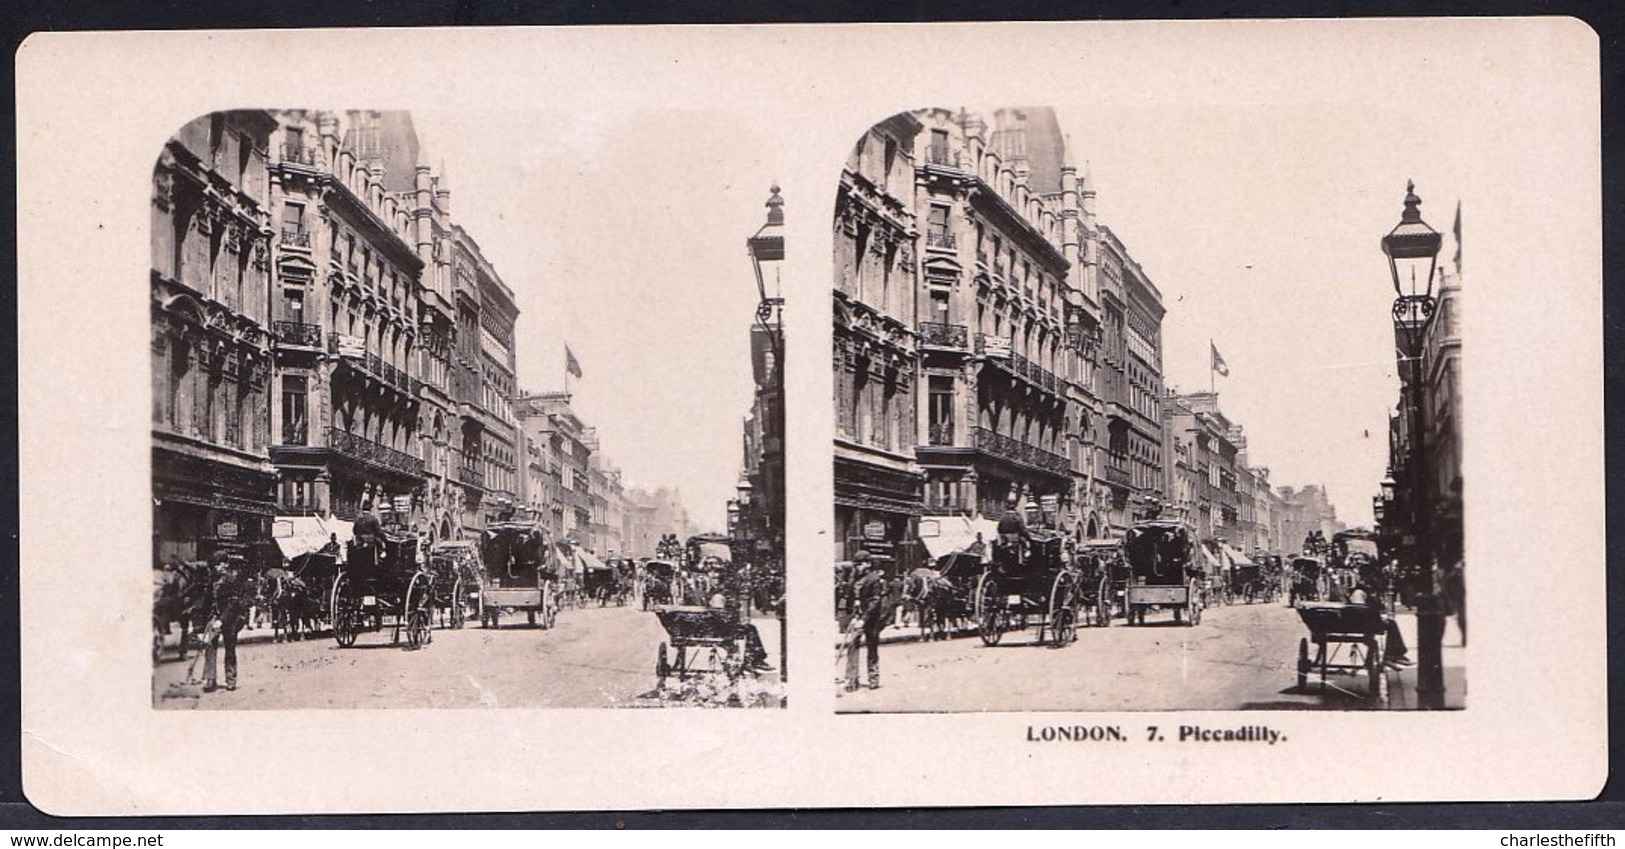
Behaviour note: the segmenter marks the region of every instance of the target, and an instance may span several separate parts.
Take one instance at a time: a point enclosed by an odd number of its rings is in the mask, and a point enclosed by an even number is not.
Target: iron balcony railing
[[[485,479],[483,471],[479,468],[467,466],[460,466],[459,471],[458,478],[461,483],[483,488],[485,483]]]
[[[1036,386],[1052,392],[1058,392],[1062,390],[1063,381],[1050,371],[1018,354],[1011,352],[1008,359],[1001,357],[990,358],[990,362],[1016,376],[1026,380]],[[989,337],[985,334],[976,334],[976,353],[985,354]]]
[[[327,431],[327,442],[330,449],[339,453],[391,469],[415,475],[422,475],[424,466],[423,460],[334,426],[328,426]]]
[[[927,232],[927,246],[932,248],[951,249],[955,249],[957,244],[955,234],[945,231]]]
[[[319,163],[319,152],[314,148],[291,144],[284,144],[281,149],[281,156],[283,162],[316,167]]]
[[[1057,474],[1066,474],[1071,466],[1066,457],[982,427],[977,427],[973,430],[977,450],[1015,462]]]
[[[1132,484],[1132,477],[1131,473],[1128,469],[1117,466],[1108,465],[1105,468],[1105,477],[1110,482],[1128,486]]]
[[[385,361],[375,354],[368,352],[359,355],[347,352],[342,355],[342,360],[350,366],[366,373],[386,384],[411,397],[418,397],[422,386],[422,381]],[[330,352],[339,353],[338,334],[330,334],[329,339]]]
[[[312,240],[310,231],[299,229],[286,229],[282,231],[280,243],[284,246],[310,248]]]
[[[927,162],[936,165],[943,165],[955,168],[959,167],[959,161],[958,151],[952,149],[946,145],[928,145],[927,150]]]
[[[969,335],[966,325],[932,322],[923,322],[918,325],[919,340],[921,344],[938,347],[963,349],[967,347]]]
[[[952,421],[931,424],[928,429],[928,444],[932,446],[951,446],[955,444],[955,428]]]
[[[322,340],[321,328],[317,325],[294,321],[279,320],[274,322],[272,328],[275,339],[282,343],[312,348],[320,348]]]

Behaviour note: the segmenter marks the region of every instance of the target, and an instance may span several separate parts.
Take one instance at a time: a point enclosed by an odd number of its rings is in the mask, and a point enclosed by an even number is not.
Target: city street
[[[1323,692],[1314,676],[1306,693],[1295,690],[1298,641],[1309,633],[1294,610],[1279,602],[1207,608],[1198,627],[1177,626],[1166,613],[1152,613],[1143,627],[1128,627],[1118,618],[1107,628],[1080,628],[1078,641],[1059,649],[1034,644],[1037,629],[1007,633],[998,647],[986,647],[974,636],[934,642],[900,641],[881,645],[881,689],[842,693],[836,705],[841,712],[942,712],[996,710],[1142,711],[1182,710],[1413,709],[1415,668],[1387,671],[1389,698],[1385,704],[1365,698],[1366,676],[1331,675]],[[1460,706],[1466,696],[1460,637],[1453,620],[1444,635],[1450,707]],[[1397,619],[1409,644],[1415,646],[1415,617],[1402,613]]]
[[[154,707],[169,709],[567,708],[640,707],[708,705],[727,696],[703,685],[679,690],[674,679],[664,694],[656,692],[655,662],[658,645],[668,639],[655,615],[632,605],[624,607],[587,607],[561,611],[554,630],[527,627],[523,617],[508,618],[499,630],[481,629],[476,622],[461,630],[434,630],[428,647],[414,651],[390,643],[390,629],[362,634],[353,648],[341,649],[327,636],[287,644],[258,640],[238,648],[240,672],[236,691],[219,690],[208,694],[184,684],[192,659],[180,664],[170,652],[154,674]],[[747,703],[774,701],[782,688],[774,671],[741,682],[740,693]],[[768,619],[755,621],[774,666],[778,661],[778,621]],[[265,634],[264,629],[244,632],[245,639]],[[198,660],[195,673],[201,678],[203,663]]]

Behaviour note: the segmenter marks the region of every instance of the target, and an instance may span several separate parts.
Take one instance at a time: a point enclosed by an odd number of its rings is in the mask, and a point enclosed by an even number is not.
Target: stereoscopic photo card
[[[1597,37],[1573,19],[1365,20],[36,34],[17,51],[23,770],[30,801],[66,815],[1550,799],[1590,798],[1607,776],[1602,441],[1600,110]]]

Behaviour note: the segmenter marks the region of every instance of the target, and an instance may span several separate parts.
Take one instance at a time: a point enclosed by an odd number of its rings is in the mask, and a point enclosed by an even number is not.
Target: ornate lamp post
[[[785,257],[783,200],[778,185],[772,185],[766,205],[768,211],[764,225],[747,240],[747,251],[754,271],[759,299],[755,317],[766,339],[771,359],[758,379],[757,393],[767,397],[760,475],[763,491],[752,493],[745,488],[750,482],[741,482],[741,523],[752,513],[760,520],[751,522],[754,534],[773,548],[772,558],[777,560],[772,570],[779,579],[787,579],[784,474],[784,338],[781,317],[784,300],[780,294],[778,270]],[[780,680],[787,681],[787,633],[786,606],[782,592],[776,611],[780,626]],[[770,272],[773,278],[773,292],[769,291],[767,280]],[[756,505],[750,505],[753,494]]]
[[[1432,570],[1433,544],[1428,486],[1430,480],[1425,442],[1424,341],[1437,304],[1433,292],[1442,235],[1422,221],[1413,182],[1408,184],[1400,223],[1382,239],[1382,250],[1388,258],[1396,298],[1391,309],[1395,338],[1402,361],[1400,376],[1409,397],[1407,406],[1410,417],[1407,467],[1413,478],[1409,489],[1410,535],[1414,535],[1414,544],[1408,547],[1411,575],[1418,580],[1415,597],[1418,622],[1418,706],[1424,709],[1442,709],[1445,691],[1441,653],[1444,617]]]

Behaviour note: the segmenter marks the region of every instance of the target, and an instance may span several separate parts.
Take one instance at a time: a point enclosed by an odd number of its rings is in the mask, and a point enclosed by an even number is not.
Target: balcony
[[[1107,465],[1105,468],[1105,478],[1109,483],[1127,487],[1132,486],[1132,475],[1128,468],[1112,465]]]
[[[931,424],[928,429],[928,445],[935,446],[950,446],[955,445],[955,429],[953,421],[939,422]]]
[[[958,151],[952,149],[946,145],[928,145],[926,152],[926,159],[928,164],[959,168],[960,162]]]
[[[1066,475],[1070,470],[1070,463],[1065,457],[981,427],[974,428],[975,446],[979,451],[1016,463],[1056,474]]]
[[[293,247],[308,250],[312,245],[312,232],[301,229],[284,229],[281,234],[280,244],[285,247]]]
[[[344,353],[341,358],[342,362],[357,370],[414,399],[418,397],[422,386],[422,381],[413,377],[406,372],[384,361],[375,354],[367,352],[363,354]],[[338,334],[331,334],[329,338],[330,351],[339,353]]]
[[[461,483],[472,486],[483,488],[485,484],[484,472],[479,468],[464,465],[459,467],[458,479]]]
[[[272,334],[276,341],[283,344],[308,348],[320,348],[322,344],[321,328],[317,325],[293,321],[274,321],[272,325]]]
[[[372,441],[364,437],[350,433],[334,426],[328,426],[327,431],[327,442],[330,450],[344,455],[393,470],[419,476],[423,474],[424,465],[423,460]]]
[[[950,250],[955,249],[957,244],[955,234],[945,231],[934,231],[927,233],[926,238],[927,247],[932,248]]]
[[[923,322],[918,325],[919,344],[927,346],[963,350],[967,348],[969,335],[967,327],[963,325],[933,322]]]
[[[291,144],[284,144],[280,149],[281,158],[284,163],[302,165],[310,167],[318,167],[320,160],[318,151],[314,148]]]

